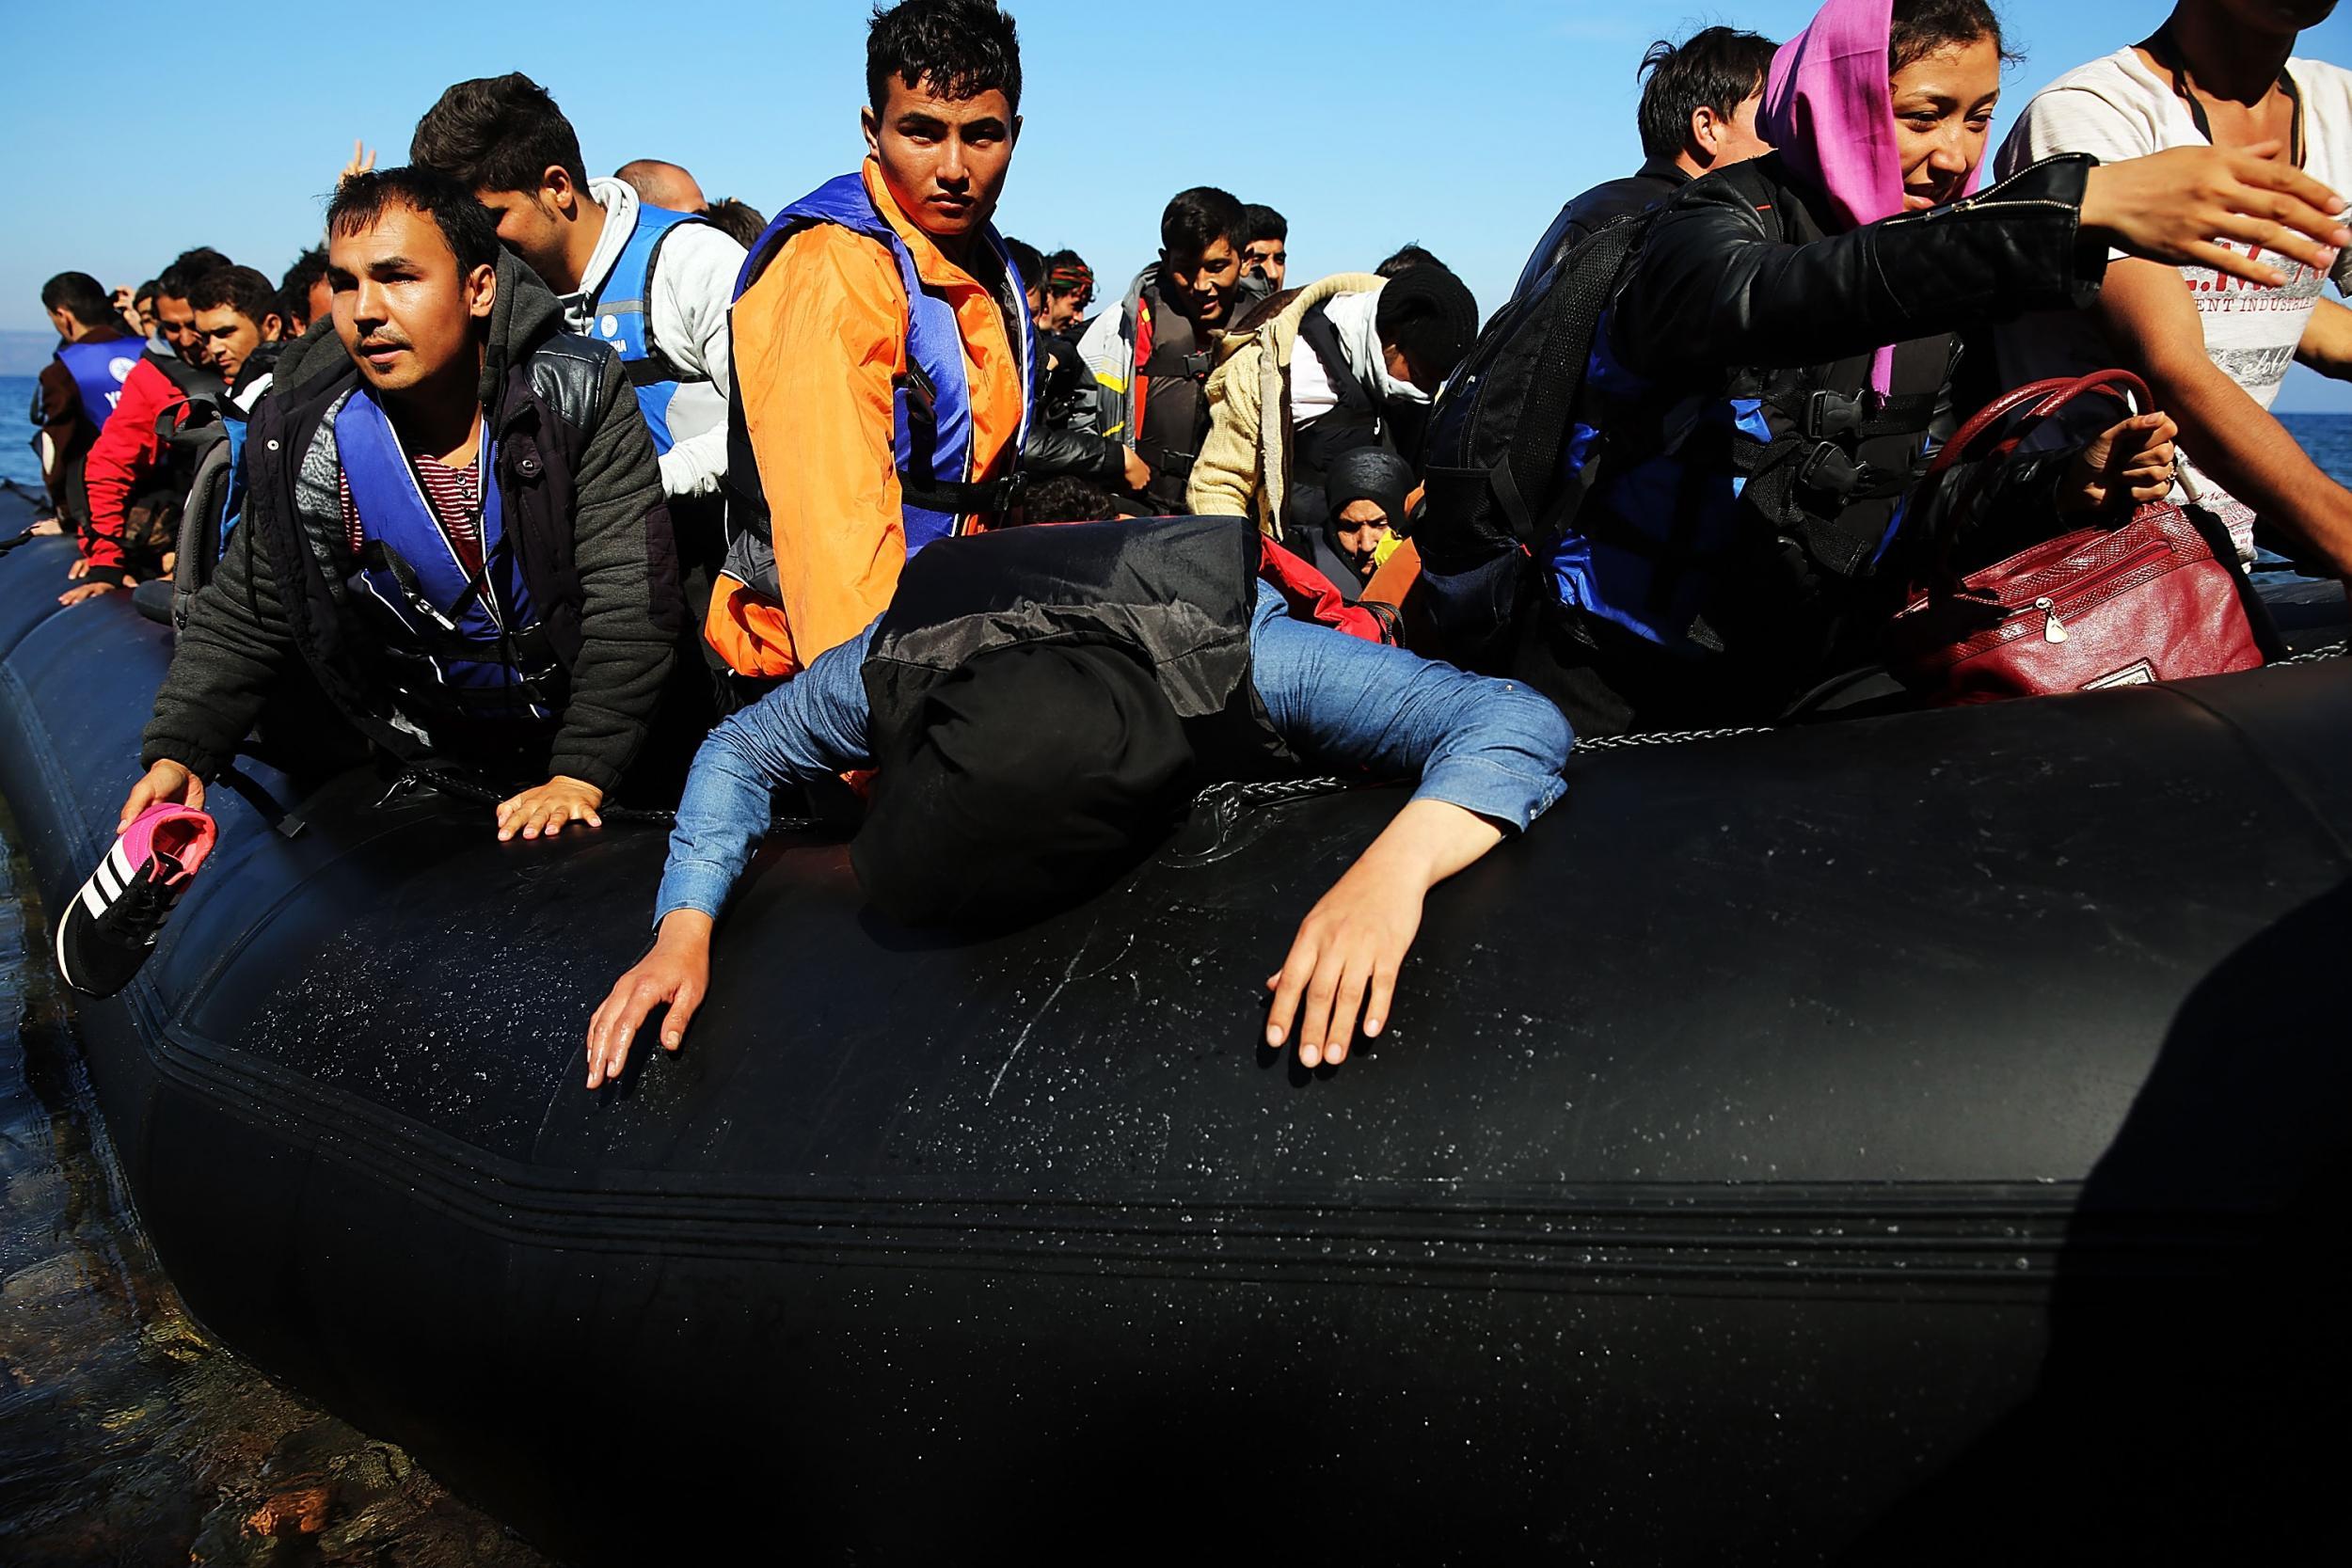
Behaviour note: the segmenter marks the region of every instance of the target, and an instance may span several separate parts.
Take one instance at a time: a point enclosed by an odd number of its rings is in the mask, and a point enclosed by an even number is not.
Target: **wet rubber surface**
[[[29,1564],[402,1565],[405,1568],[531,1568],[548,1562],[490,1519],[453,1498],[405,1453],[296,1400],[213,1341],[185,1313],[140,1232],[96,1117],[72,1033],[72,1002],[45,959],[47,926],[5,805],[0,803],[0,1562]]]

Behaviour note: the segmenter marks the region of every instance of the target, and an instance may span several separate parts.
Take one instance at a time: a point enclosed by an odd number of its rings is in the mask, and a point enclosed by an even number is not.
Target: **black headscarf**
[[[1336,533],[1340,514],[1355,500],[1369,499],[1380,506],[1392,531],[1406,531],[1406,499],[1414,483],[1411,470],[1401,458],[1380,447],[1366,446],[1343,452],[1332,463],[1326,479],[1326,515]]]
[[[1189,797],[1195,758],[1179,719],[1149,670],[1126,653],[1098,645],[1029,643],[980,656],[941,680],[924,698],[920,717],[896,736],[882,736],[870,811],[850,849],[852,864],[868,897],[888,915],[908,925],[1004,925],[1044,914],[1090,894],[1131,866],[1172,827]]]

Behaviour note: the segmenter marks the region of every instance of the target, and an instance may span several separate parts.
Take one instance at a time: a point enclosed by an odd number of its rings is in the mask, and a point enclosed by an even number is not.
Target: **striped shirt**
[[[481,571],[484,562],[479,502],[479,457],[461,467],[452,467],[428,455],[410,453],[409,458],[422,493],[469,578]],[[362,526],[346,476],[339,476],[342,515],[350,546],[356,555],[364,546]]]

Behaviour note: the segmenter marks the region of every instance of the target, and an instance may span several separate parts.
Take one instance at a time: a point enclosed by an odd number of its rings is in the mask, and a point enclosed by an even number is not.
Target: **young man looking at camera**
[[[1029,409],[1034,334],[1020,278],[992,221],[1019,133],[1020,64],[1014,21],[987,0],[909,0],[875,17],[868,37],[864,165],[786,207],[753,247],[734,304],[726,560],[704,627],[709,643],[740,675],[788,677],[861,631],[888,602],[907,557],[938,539],[985,530],[1009,518]]]

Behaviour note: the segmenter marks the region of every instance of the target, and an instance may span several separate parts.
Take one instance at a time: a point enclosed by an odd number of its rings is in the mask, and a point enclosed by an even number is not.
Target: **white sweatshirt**
[[[729,312],[735,282],[746,258],[745,248],[713,226],[683,225],[662,245],[647,311],[653,340],[679,370],[707,375],[709,382],[682,385],[668,410],[674,446],[659,459],[666,495],[680,498],[716,494],[726,467],[726,404],[731,387]],[[604,210],[607,219],[579,290],[559,297],[569,329],[593,337],[603,337],[587,306],[613,269],[634,231],[640,201],[635,190],[618,180],[600,178],[590,181],[590,195]]]

